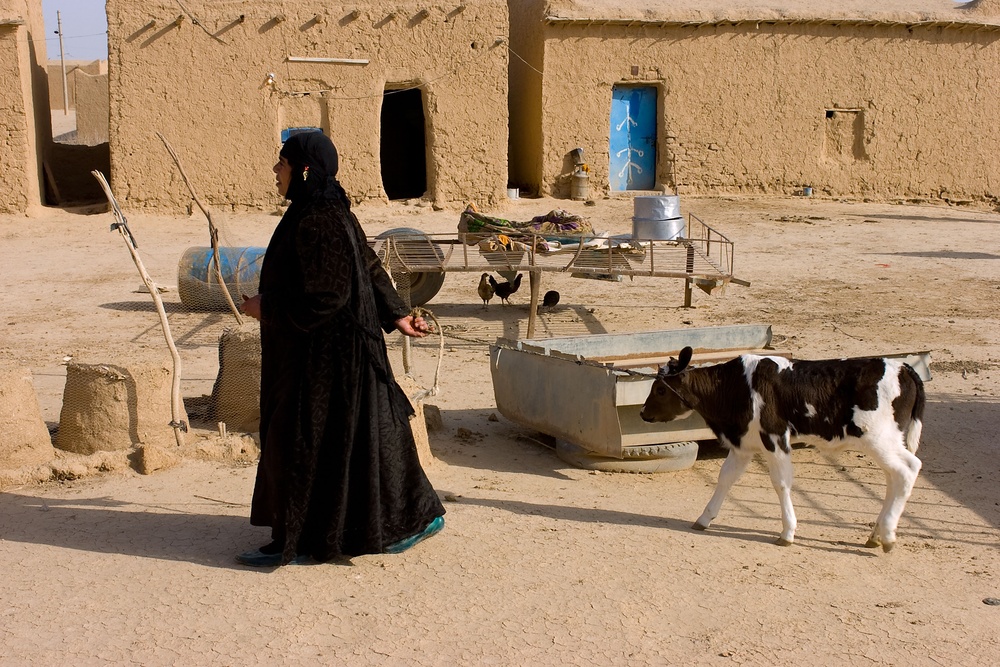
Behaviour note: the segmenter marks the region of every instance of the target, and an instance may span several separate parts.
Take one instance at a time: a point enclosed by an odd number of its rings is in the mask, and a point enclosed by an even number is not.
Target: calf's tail
[[[915,398],[911,412],[910,421],[906,429],[904,436],[905,445],[910,452],[915,454],[918,448],[922,430],[922,423],[926,400],[924,387],[921,379],[913,368],[905,363],[902,368],[913,383],[915,392]]]

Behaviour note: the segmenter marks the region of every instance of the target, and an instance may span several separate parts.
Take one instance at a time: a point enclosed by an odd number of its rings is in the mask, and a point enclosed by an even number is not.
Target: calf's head
[[[685,417],[692,412],[692,408],[681,396],[679,392],[682,387],[682,375],[690,362],[693,351],[691,347],[686,347],[680,351],[678,360],[671,358],[665,366],[661,367],[648,396],[640,412],[641,419],[648,422],[666,422]]]

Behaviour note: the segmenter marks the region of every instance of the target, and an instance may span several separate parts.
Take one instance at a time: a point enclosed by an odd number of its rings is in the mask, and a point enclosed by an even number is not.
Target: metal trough
[[[636,452],[648,451],[649,446],[714,439],[714,435],[698,414],[668,423],[647,423],[638,416],[659,367],[686,345],[695,349],[692,364],[724,362],[743,353],[789,356],[769,348],[772,335],[769,325],[739,325],[632,333],[521,340],[498,339],[491,347],[491,372],[497,408],[507,419],[574,445],[594,455],[619,459],[637,458]],[[928,352],[887,355],[905,359],[925,381],[930,379]]]
[[[629,449],[671,443],[713,439],[714,435],[698,415],[667,423],[647,423],[638,416],[659,367],[688,344],[696,350],[693,363],[725,361],[746,352],[762,352],[771,342],[771,327],[766,325],[740,325],[632,333],[521,340],[498,339],[491,347],[491,371],[497,408],[507,419],[580,447],[597,455],[621,459],[629,457]]]

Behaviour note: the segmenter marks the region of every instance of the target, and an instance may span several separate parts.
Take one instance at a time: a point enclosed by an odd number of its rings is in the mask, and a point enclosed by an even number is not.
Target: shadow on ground
[[[1000,528],[1000,446],[996,437],[1000,416],[1000,400],[990,397],[976,397],[954,394],[929,394],[920,448],[917,453],[923,463],[920,476],[961,505],[977,514],[992,527]]]
[[[259,529],[252,529],[246,516],[232,514],[232,505],[222,503],[230,513],[221,512],[220,501],[196,498],[185,506],[172,503],[169,508],[139,505],[110,498],[52,499],[5,493],[0,495],[0,533],[5,541],[55,546],[66,549],[195,563],[211,567],[238,568],[233,555],[238,551],[252,548],[260,538]],[[220,508],[219,512],[212,512],[211,507]]]

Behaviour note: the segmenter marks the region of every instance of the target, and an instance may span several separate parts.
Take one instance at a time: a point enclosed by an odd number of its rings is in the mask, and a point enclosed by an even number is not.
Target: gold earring
[[[308,178],[309,172],[309,167],[305,165],[303,172],[303,179],[305,182]]]

